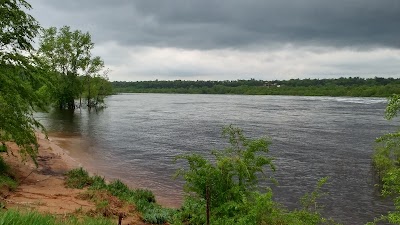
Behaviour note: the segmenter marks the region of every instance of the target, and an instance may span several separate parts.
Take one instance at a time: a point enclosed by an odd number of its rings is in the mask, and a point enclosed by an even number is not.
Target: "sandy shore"
[[[2,199],[6,204],[6,208],[31,209],[36,210],[40,212],[63,216],[70,214],[83,213],[95,210],[95,204],[91,201],[82,199],[81,195],[87,191],[84,189],[73,189],[65,187],[65,173],[70,170],[82,166],[78,162],[68,155],[68,152],[62,148],[54,141],[50,138],[46,139],[44,134],[37,134],[39,146],[39,153],[37,157],[38,167],[29,159],[23,162],[18,152],[18,147],[13,143],[6,143],[9,147],[9,154],[3,153],[2,156],[9,166],[19,185],[15,191],[9,192],[2,191]],[[140,224],[144,225],[139,214],[135,213],[129,213],[122,224]],[[118,210],[124,210],[123,208]]]
[[[107,164],[104,164],[105,161],[97,160],[96,156],[92,154],[93,150],[93,144],[88,140],[78,135],[67,134],[58,132],[59,133],[51,133],[49,139],[52,144],[56,145],[61,152],[66,154],[62,156],[67,156],[65,159],[69,164],[76,167],[76,165],[84,168],[92,175],[99,175],[103,177],[108,181],[112,181],[116,179],[120,179],[131,188],[139,188],[150,189],[155,194],[157,203],[165,207],[174,208],[180,208],[184,194],[178,192],[170,193],[172,192],[166,193],[164,189],[157,188],[153,189],[149,188],[152,183],[150,176],[148,181],[141,178],[134,177],[126,178],[127,173],[134,173],[135,171],[112,170],[108,169]],[[142,168],[136,168],[139,170]]]
[[[94,204],[89,201],[83,200],[77,196],[84,191],[81,190],[66,188],[64,184],[65,177],[64,175],[67,171],[80,166],[78,162],[73,159],[61,148],[53,142],[45,138],[44,134],[37,134],[39,146],[39,153],[37,158],[38,166],[37,168],[31,159],[27,159],[26,161],[22,161],[18,153],[18,147],[12,143],[8,143],[10,153],[1,155],[10,167],[12,172],[16,176],[19,186],[15,191],[6,193],[2,197],[7,204],[6,208],[27,208],[54,214],[69,214],[81,208],[86,211],[94,208]]]

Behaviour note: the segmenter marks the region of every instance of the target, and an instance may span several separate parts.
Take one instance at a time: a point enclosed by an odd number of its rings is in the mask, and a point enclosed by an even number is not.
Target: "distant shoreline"
[[[349,77],[351,78],[327,79],[320,80],[316,79],[305,79],[303,80],[295,79],[284,81],[269,81],[255,80],[217,81],[187,81],[183,80],[167,81],[138,81],[134,82],[120,81],[116,81],[112,82],[113,90],[114,93],[166,93],[189,94],[220,94],[243,95],[276,95],[299,96],[320,96],[343,97],[388,97],[394,94],[400,94],[400,79],[388,78],[378,78],[378,77],[367,79]]]
[[[320,97],[350,97],[383,98],[387,98],[391,96],[392,96],[392,94],[386,95],[375,94],[371,95],[345,95],[347,94],[341,95],[319,94],[307,94],[299,93],[293,94],[284,92],[280,93],[267,94],[247,93],[230,93],[232,92],[224,93],[212,93],[214,92],[206,93],[199,93],[195,91],[189,89],[184,91],[178,91],[166,89],[158,89],[154,90],[152,89],[146,90],[148,89],[138,90],[128,90],[114,89],[113,95],[120,94],[127,94],[131,93],[131,94],[135,93],[140,94],[189,94],[212,95],[238,95],[261,96],[268,96],[266,95],[275,96],[297,96]]]

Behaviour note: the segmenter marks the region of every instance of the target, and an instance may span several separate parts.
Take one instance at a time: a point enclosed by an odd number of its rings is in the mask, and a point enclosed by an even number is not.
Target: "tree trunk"
[[[91,93],[90,82],[90,78],[88,75],[87,79],[88,89],[87,104],[88,107],[91,108],[91,102],[90,104],[91,97]]]
[[[210,223],[210,189],[209,184],[207,181],[206,188],[206,225],[209,225]]]

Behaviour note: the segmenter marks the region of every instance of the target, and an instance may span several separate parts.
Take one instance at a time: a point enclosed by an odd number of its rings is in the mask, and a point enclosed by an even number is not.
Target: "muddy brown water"
[[[182,188],[183,182],[172,178],[176,170],[186,164],[182,162],[174,163],[173,159],[179,155],[189,153],[207,154],[212,149],[222,149],[226,142],[221,136],[221,128],[225,125],[233,124],[244,129],[245,134],[251,137],[269,136],[273,142],[269,149],[278,170],[273,175],[280,184],[273,186],[275,199],[291,209],[299,206],[299,199],[303,194],[312,190],[321,177],[329,176],[329,182],[324,188],[330,194],[321,200],[324,205],[324,215],[346,224],[363,224],[393,208],[389,201],[380,197],[376,187],[371,166],[371,155],[373,151],[375,138],[387,132],[396,130],[398,120],[387,122],[383,117],[386,99],[376,98],[297,97],[289,96],[251,96],[217,95],[149,94],[122,94],[108,97],[106,101],[108,108],[99,111],[77,110],[73,112],[63,112],[55,111],[48,114],[37,114],[54,138],[89,170],[105,176],[109,179],[120,179],[134,187],[147,188],[153,190],[162,204],[169,206],[178,207],[182,200]]]

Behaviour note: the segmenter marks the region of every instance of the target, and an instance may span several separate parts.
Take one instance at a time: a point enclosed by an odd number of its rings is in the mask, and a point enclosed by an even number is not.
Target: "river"
[[[177,169],[185,165],[184,162],[172,163],[175,157],[182,154],[193,153],[208,154],[209,150],[224,148],[226,141],[221,138],[221,127],[231,124],[241,127],[247,136],[254,137],[268,136],[271,140],[270,155],[274,157],[277,170],[273,175],[279,184],[273,187],[275,199],[291,209],[298,206],[300,196],[313,190],[319,178],[329,176],[329,182],[324,189],[330,193],[320,201],[324,204],[324,215],[346,224],[363,224],[393,208],[390,201],[381,198],[375,184],[371,163],[375,138],[387,132],[396,130],[396,121],[386,121],[383,117],[386,99],[376,98],[310,97],[278,96],[206,95],[165,94],[120,94],[106,98],[107,108],[101,111],[75,110],[75,112],[54,112],[37,115],[55,139],[86,167],[91,171],[103,175],[108,179],[120,179],[134,187],[150,188],[157,195],[160,202],[169,206],[178,206],[182,199],[182,181],[172,179],[173,175]]]

